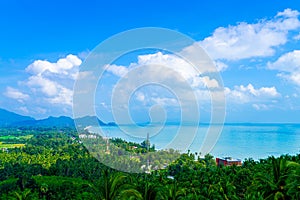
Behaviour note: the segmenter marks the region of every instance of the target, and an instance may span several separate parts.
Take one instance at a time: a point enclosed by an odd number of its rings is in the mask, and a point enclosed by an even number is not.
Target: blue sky
[[[187,2],[177,1],[152,1],[145,3],[138,1],[72,1],[12,1],[0,1],[0,95],[0,107],[22,114],[42,118],[49,116],[67,115],[72,116],[72,90],[75,77],[79,66],[89,53],[102,41],[117,33],[134,28],[145,27],[162,27],[178,31],[191,37],[200,44],[222,69],[220,73],[224,83],[227,104],[226,121],[233,122],[300,122],[300,23],[299,19],[300,5],[298,1],[267,0],[263,1],[191,1]],[[153,97],[156,103],[168,104],[167,112],[171,114],[176,107],[169,106],[174,102],[166,92],[164,98]],[[105,109],[109,96],[100,95],[103,99],[99,103],[99,111],[101,116],[108,121],[112,120],[111,115],[106,118]],[[112,68],[107,73],[108,83],[112,84],[119,76],[120,68]],[[132,102],[141,107],[142,113],[137,112],[132,117],[138,121],[148,120],[139,116],[144,116],[143,104]],[[138,60],[132,56],[132,60],[126,60],[121,66],[129,67],[130,63],[134,63]],[[137,99],[143,100],[141,92],[136,94]],[[156,54],[154,52],[143,52],[144,56]],[[107,93],[111,92],[112,85],[108,85]],[[204,114],[204,120],[209,119],[209,114]]]

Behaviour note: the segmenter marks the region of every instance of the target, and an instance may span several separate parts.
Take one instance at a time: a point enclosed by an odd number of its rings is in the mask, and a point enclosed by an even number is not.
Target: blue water
[[[93,127],[88,130],[91,132],[95,132],[111,138],[118,137],[128,141],[139,142],[139,143],[146,139],[148,132],[149,134],[150,142],[158,149],[172,148],[177,149],[183,152],[187,151],[188,149],[192,152],[198,152],[203,151],[203,142],[206,136],[212,150],[209,149],[210,154],[216,157],[220,157],[229,156],[242,159],[248,158],[252,158],[256,160],[261,158],[265,158],[272,155],[277,156],[284,154],[294,155],[300,152],[300,125],[290,124],[232,124],[228,124],[221,127],[218,125],[211,125],[212,132],[206,133],[210,125],[191,126],[188,125],[179,127],[178,125],[169,125],[162,127],[153,126],[149,127],[143,127],[137,128],[133,126],[115,127],[101,127],[101,131],[99,128]],[[219,137],[215,140],[211,133],[219,128],[223,128]],[[179,135],[178,130],[182,130]]]

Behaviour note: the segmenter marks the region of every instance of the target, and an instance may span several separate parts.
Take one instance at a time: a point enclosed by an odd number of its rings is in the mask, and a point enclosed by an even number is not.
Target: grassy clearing
[[[18,136],[13,136],[10,135],[6,136],[0,136],[0,140],[16,140],[23,139],[27,140],[33,137],[33,135]]]
[[[25,146],[25,144],[3,144],[1,141],[0,144],[0,148],[19,148]]]

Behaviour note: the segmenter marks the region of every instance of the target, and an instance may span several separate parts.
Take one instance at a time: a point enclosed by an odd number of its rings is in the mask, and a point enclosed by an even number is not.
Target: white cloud
[[[100,102],[100,105],[107,110],[110,110],[110,106],[108,105],[106,105],[108,104],[104,102]]]
[[[298,40],[300,40],[300,32],[299,34],[293,37],[293,39]]]
[[[36,113],[45,114],[47,113],[47,109],[39,107],[35,107],[35,111]]]
[[[106,67],[106,71],[110,72],[115,75],[119,77],[121,77],[125,76],[128,72],[129,71],[127,67],[123,66],[111,65],[107,65]]]
[[[18,81],[19,87],[18,89],[7,87],[4,95],[17,100],[22,103],[26,100],[26,104],[30,98],[30,104],[28,103],[26,107],[22,106],[17,108],[24,113],[41,117],[51,115],[64,114],[71,115],[71,111],[73,92],[73,85],[76,77],[80,78],[89,76],[93,77],[93,73],[87,72],[79,73],[79,65],[81,64],[81,60],[76,55],[68,55],[64,58],[58,59],[58,62],[51,62],[44,60],[37,60],[28,65],[25,70],[28,74],[28,79]],[[43,108],[38,107],[42,104]],[[22,92],[26,90],[26,94]]]
[[[77,73],[75,78],[73,79],[80,80],[87,78],[88,77],[91,81],[91,79],[95,79],[95,77],[92,71],[82,71]]]
[[[267,66],[268,66],[268,68],[272,70],[277,70],[281,72],[277,75],[279,76],[290,81],[299,86],[300,86],[300,50],[294,50],[294,51],[286,53],[280,57],[274,62],[273,63],[269,62]]]
[[[24,113],[28,114],[29,112],[28,108],[24,106],[22,106],[18,109]]]
[[[201,77],[199,72],[190,64],[183,59],[171,54],[164,54],[160,52],[154,54],[138,55],[138,63],[132,63],[127,67],[123,66],[111,65],[106,65],[106,71],[110,72],[115,75],[119,77],[123,77],[131,70],[136,68],[140,66],[143,68],[143,66],[148,66],[150,65],[157,66],[158,70],[154,70],[148,71],[140,70],[148,76],[158,77],[162,74],[165,74],[166,77],[168,77],[169,71],[167,68],[173,70],[173,79],[178,78],[179,82],[185,80],[191,84],[191,86],[196,88],[199,87],[206,88],[204,87],[213,88],[219,87],[218,81],[208,76]],[[219,62],[219,69],[224,68],[228,67],[223,63]],[[177,76],[174,75],[177,73]]]
[[[37,60],[35,61],[26,68],[26,71],[32,74],[39,75],[46,73],[58,74],[66,76],[75,77],[74,75],[78,72],[78,67],[82,62],[77,56],[73,55],[70,54],[64,58],[59,59],[56,63],[52,63],[48,61],[44,60]]]
[[[141,92],[136,92],[136,99],[141,102],[144,102],[145,100],[145,95]]]
[[[134,100],[139,101],[135,104],[140,108],[141,104],[139,102],[142,102],[142,106],[149,106],[155,104],[171,107],[177,109],[180,101],[180,106],[189,114],[196,112],[195,107],[199,101],[206,104],[210,104],[211,97],[218,98],[219,103],[224,99],[224,95],[212,95],[207,90],[212,89],[214,94],[219,90],[223,91],[220,87],[220,83],[215,78],[215,71],[210,70],[209,73],[203,74],[199,71],[195,69],[192,65],[181,58],[172,54],[164,54],[160,52],[152,54],[140,55],[139,54],[137,63],[131,63],[128,67],[112,65],[106,66],[107,71],[121,78],[114,87],[113,85],[114,96],[122,97],[124,98],[114,98],[113,102],[114,105],[118,105],[118,108],[114,107],[119,112],[127,113],[126,109],[119,108],[122,105],[127,105],[129,97],[126,97],[138,88],[143,87],[146,82],[146,85],[153,83],[161,88],[161,90],[151,86],[145,89],[141,88],[143,93],[134,92]],[[174,94],[178,99],[171,98]],[[153,95],[153,91],[157,93],[157,95]]]
[[[190,62],[197,67],[197,71],[198,71],[203,74],[206,73],[215,73],[217,72],[224,67],[225,67],[224,63],[219,66],[216,66],[217,63],[212,61],[211,59],[199,44],[198,42],[194,42],[193,44],[182,49],[179,53],[182,56],[189,62]]]
[[[29,78],[26,84],[34,91],[37,92],[42,92],[42,93],[47,95],[48,96],[54,96],[58,94],[59,93],[58,84],[55,82],[45,78],[40,75],[35,75],[37,76],[33,76],[29,77]]]
[[[26,82],[26,84],[36,96],[39,96],[43,98],[52,104],[60,104],[72,106],[72,96],[73,94],[72,89],[68,89],[67,86],[64,86],[60,84],[54,80],[50,80],[46,78],[42,77],[42,75],[36,75],[28,78]]]
[[[289,8],[286,9],[282,12],[278,12],[277,16],[289,17],[291,18],[298,17],[299,13],[297,10],[292,10]]]
[[[154,97],[150,99],[155,103],[159,105],[166,106],[177,106],[179,105],[177,99],[173,98],[159,97]]]
[[[215,63],[215,65],[218,71],[225,71],[228,67],[228,65],[223,62],[216,60]]]
[[[63,58],[60,59],[56,62],[52,63],[53,62],[39,60],[35,61],[26,68],[26,71],[32,75],[25,81],[23,83],[28,86],[35,96],[45,100],[51,104],[56,104],[72,106],[72,97],[73,93],[72,90],[74,81],[77,77],[80,78],[93,75],[89,72],[79,73],[79,65],[83,62],[76,56],[71,54]]]
[[[39,74],[39,75],[29,77],[29,78],[26,83],[34,93],[38,96],[42,95],[42,97],[50,103],[53,104],[62,104],[71,106],[72,104],[72,97],[73,93],[71,89],[67,89],[69,88],[63,86],[54,80],[50,80],[46,78],[42,77],[43,76]]]
[[[252,104],[252,107],[257,110],[269,110],[272,106],[271,105],[261,104]]]
[[[160,52],[153,54],[142,55],[138,56],[138,62],[136,65],[134,64],[130,66],[133,67],[137,65],[151,65],[151,64],[170,68],[171,69],[175,71],[186,80],[189,80],[199,76],[199,72],[196,71],[195,68],[183,59],[171,54],[164,54]],[[163,73],[163,72],[164,71],[160,72]]]
[[[280,94],[274,86],[272,87],[268,87],[254,88],[252,84],[248,84],[247,86],[242,85],[238,86],[235,86],[234,89],[225,88],[225,93],[229,102],[240,103],[256,102],[265,101],[269,101],[273,99],[275,99],[281,96]]]
[[[288,32],[293,30],[297,30],[300,26],[300,22],[298,18],[299,12],[295,10],[286,9],[282,12],[279,12],[275,17],[269,20],[262,20],[256,23],[251,24],[244,22],[239,23],[235,26],[221,27],[217,28],[214,32],[212,36],[208,37],[198,43],[208,52],[208,54],[215,59],[237,60],[255,57],[263,57],[270,56],[274,55],[275,51],[275,47],[285,44],[287,42]]]
[[[19,102],[23,102],[24,100],[28,100],[30,98],[29,95],[22,92],[17,89],[11,87],[7,87],[5,92],[4,95],[10,98],[18,100]]]
[[[48,101],[53,104],[65,104],[71,106],[72,106],[72,99],[73,91],[69,89],[62,87],[59,88],[59,93],[57,94],[52,98],[48,98]]]
[[[193,81],[191,86],[196,88],[200,86],[202,88],[207,87],[209,89],[213,88],[217,88],[219,87],[219,83],[214,79],[212,79],[208,76],[204,76],[204,77],[193,78]]]

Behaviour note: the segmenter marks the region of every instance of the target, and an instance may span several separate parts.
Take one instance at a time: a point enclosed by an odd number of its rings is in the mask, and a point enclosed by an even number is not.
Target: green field
[[[24,145],[26,144],[22,144],[26,141],[24,140],[28,140],[32,138],[33,136],[34,135],[18,136],[6,135],[8,136],[0,136],[0,148],[18,148],[26,146]]]
[[[0,143],[0,148],[18,148],[26,146],[24,145],[26,144],[3,144],[1,141]]]
[[[27,140],[33,137],[33,135],[19,136],[13,136],[9,135],[7,136],[0,136],[0,141],[3,140],[18,140],[23,139]]]

